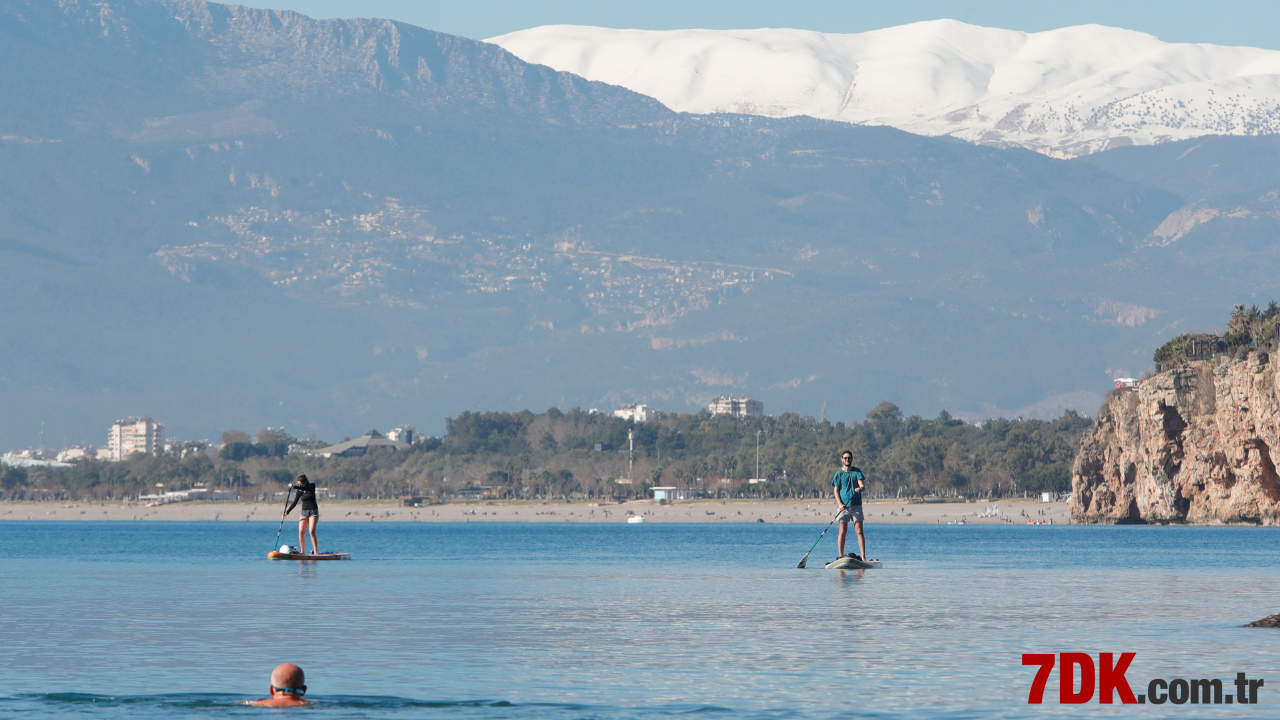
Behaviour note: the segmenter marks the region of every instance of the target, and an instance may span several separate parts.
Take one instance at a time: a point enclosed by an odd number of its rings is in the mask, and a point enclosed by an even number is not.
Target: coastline
[[[591,502],[493,501],[449,503],[419,507],[401,507],[396,501],[320,501],[321,519],[326,522],[623,522],[637,515],[652,523],[746,523],[823,524],[831,521],[836,508],[832,500],[723,500],[703,499],[664,505],[648,500],[604,505]],[[26,502],[0,502],[0,522],[11,520],[114,521],[279,521],[281,506],[267,503],[192,501],[150,507],[116,502],[76,502],[34,501]],[[1028,520],[1051,520],[1053,524],[1070,524],[1067,502],[1044,503],[1033,499],[1006,499],[990,501],[910,502],[903,500],[877,500],[864,503],[866,524],[947,524],[963,520],[965,524],[1006,524],[1006,518],[1016,524],[1026,524]],[[998,505],[1003,517],[978,517],[990,506]],[[289,519],[299,518],[296,509]]]

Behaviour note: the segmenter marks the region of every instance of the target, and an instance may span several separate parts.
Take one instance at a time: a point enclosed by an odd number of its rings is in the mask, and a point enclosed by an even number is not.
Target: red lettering
[[[1093,659],[1086,653],[1061,653],[1060,658],[1061,662],[1059,667],[1060,679],[1060,704],[1084,704],[1093,698],[1095,686],[1094,667]],[[1080,666],[1080,691],[1074,692],[1074,684],[1075,666]]]
[[[1113,690],[1119,694],[1122,704],[1136,704],[1137,701],[1124,675],[1136,653],[1121,653],[1119,663],[1113,667],[1113,653],[1099,653],[1099,702],[1105,704],[1111,704]]]
[[[1039,665],[1040,669],[1035,676],[1028,698],[1028,704],[1042,704],[1044,691],[1050,674],[1055,663],[1055,654],[1022,654],[1022,666]]]

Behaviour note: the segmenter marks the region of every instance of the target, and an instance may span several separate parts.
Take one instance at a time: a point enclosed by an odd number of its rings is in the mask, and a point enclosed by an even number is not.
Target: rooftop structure
[[[123,461],[135,453],[150,454],[161,454],[164,446],[164,427],[149,417],[132,417],[117,421],[109,428],[106,459],[112,461]]]
[[[714,398],[707,407],[712,415],[726,414],[736,417],[752,417],[756,418],[763,417],[763,402],[746,397],[728,396],[721,396]]]
[[[404,449],[409,447],[409,443],[393,440],[379,433],[376,429],[372,429],[369,433],[356,439],[347,441],[316,450],[315,454],[324,457],[338,456],[343,457],[351,457],[364,455],[370,447],[389,447],[395,449]]]

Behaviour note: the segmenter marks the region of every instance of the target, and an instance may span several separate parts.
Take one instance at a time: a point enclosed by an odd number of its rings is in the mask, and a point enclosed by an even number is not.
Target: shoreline
[[[744,523],[823,524],[831,521],[836,509],[832,500],[722,500],[704,499],[663,505],[649,500],[604,505],[591,502],[496,501],[460,502],[402,508],[396,501],[320,501],[320,518],[326,522],[620,522],[637,515],[652,523]],[[153,506],[103,501],[97,502],[18,501],[0,503],[0,520],[119,521],[279,521],[281,506],[272,503],[193,501]],[[1047,503],[1031,499],[1008,499],[991,501],[911,502],[890,499],[864,502],[865,523],[924,524],[1028,524],[1028,520],[1070,525],[1068,505],[1062,501]],[[983,512],[996,505],[1002,515],[982,517]],[[288,519],[298,519],[297,509]]]

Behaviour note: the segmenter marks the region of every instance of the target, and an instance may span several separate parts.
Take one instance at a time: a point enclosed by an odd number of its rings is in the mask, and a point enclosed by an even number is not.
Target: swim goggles
[[[297,688],[284,688],[273,686],[271,688],[277,692],[286,693],[290,693],[300,695],[305,695],[307,688],[305,685],[300,686]]]

